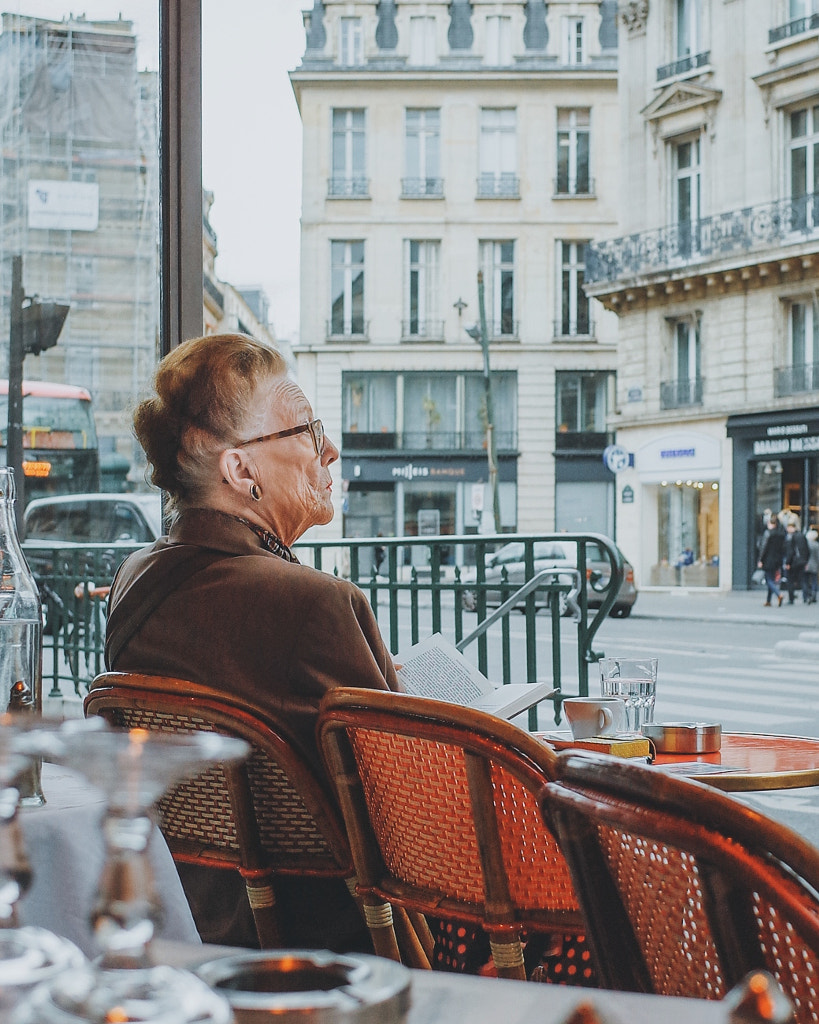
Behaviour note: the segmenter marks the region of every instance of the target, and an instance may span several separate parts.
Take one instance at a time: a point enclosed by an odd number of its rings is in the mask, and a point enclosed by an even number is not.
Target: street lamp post
[[[501,532],[497,467],[494,428],[494,423],[489,353],[489,340],[485,310],[483,274],[479,269],[477,276],[480,324],[465,329],[471,338],[480,342],[482,349],[486,412],[486,428],[489,484],[492,495],[494,526],[497,535]]]

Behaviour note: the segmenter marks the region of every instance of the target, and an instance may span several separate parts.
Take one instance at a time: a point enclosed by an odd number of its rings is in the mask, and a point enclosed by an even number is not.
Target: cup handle
[[[598,722],[598,732],[600,733],[612,726],[613,720],[613,716],[609,708],[600,708],[600,712]]]

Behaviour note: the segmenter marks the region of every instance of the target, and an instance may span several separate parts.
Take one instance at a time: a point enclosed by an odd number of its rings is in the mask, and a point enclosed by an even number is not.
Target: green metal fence
[[[563,533],[314,540],[297,543],[295,550],[302,562],[351,580],[367,593],[389,648],[395,654],[433,632],[441,632],[495,682],[551,680],[567,694],[588,694],[589,666],[602,656],[593,646],[595,635],[615,601],[623,579],[622,557],[611,541],[601,535]],[[59,697],[67,687],[83,695],[91,679],[102,669],[107,589],[117,566],[136,545],[84,545],[80,548],[25,542],[24,549],[41,586],[46,617],[44,664],[44,693]],[[488,581],[485,557],[512,540],[522,543],[525,584],[510,581],[507,576]],[[603,603],[595,610],[590,610],[586,542],[600,546],[611,563],[607,582],[597,574],[595,596]],[[534,544],[553,540],[574,553],[573,563],[544,569],[536,566]],[[559,697],[555,703],[555,719],[559,719]]]

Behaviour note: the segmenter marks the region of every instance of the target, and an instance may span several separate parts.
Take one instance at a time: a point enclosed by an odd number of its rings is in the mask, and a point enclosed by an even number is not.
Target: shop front
[[[639,502],[633,503],[632,532],[639,547],[640,577],[643,586],[696,588],[719,586],[720,544],[721,439],[700,431],[675,431],[657,438],[653,437],[634,450],[634,468],[628,473],[639,489]],[[632,487],[621,487],[620,501],[621,506],[630,493],[633,502]]]
[[[396,455],[343,457],[342,466],[344,497],[344,536],[349,537],[466,535],[495,531],[486,457],[427,453],[410,459]],[[515,531],[517,502],[517,464],[515,456],[500,456],[498,460],[499,499],[501,527],[506,532]],[[469,549],[454,546],[442,556],[452,564],[469,564],[472,559]],[[402,554],[407,563],[426,562],[424,549],[407,547]]]
[[[734,517],[732,586],[736,589],[748,589],[756,564],[765,510],[796,515],[803,529],[819,524],[819,408],[733,416],[728,419],[727,432],[733,443]]]

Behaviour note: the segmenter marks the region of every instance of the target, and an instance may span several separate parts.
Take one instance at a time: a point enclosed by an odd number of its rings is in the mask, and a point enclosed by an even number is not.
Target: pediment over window
[[[665,135],[677,134],[711,122],[713,118],[713,108],[722,97],[723,91],[688,82],[677,82],[663,89],[655,99],[640,112],[650,124],[654,133]]]

